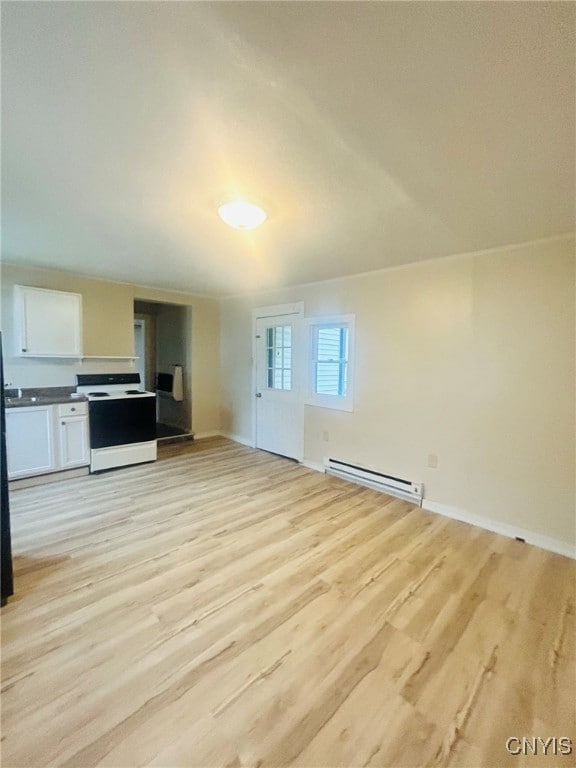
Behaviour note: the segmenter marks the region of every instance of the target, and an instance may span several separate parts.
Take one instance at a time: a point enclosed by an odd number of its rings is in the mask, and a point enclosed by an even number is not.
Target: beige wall
[[[359,462],[391,474],[423,482],[427,499],[442,506],[523,529],[567,543],[575,540],[575,309],[574,241],[558,240],[488,253],[442,260],[243,299],[229,299],[222,303],[222,343],[223,418],[225,431],[248,441],[252,439],[251,314],[253,307],[304,300],[306,316],[341,313],[356,314],[356,358],[354,413],[305,406],[305,460],[320,464],[327,455]],[[439,456],[436,470],[426,466],[429,453]]]
[[[190,307],[188,336],[191,340],[191,365],[189,386],[192,393],[192,429],[197,433],[218,431],[220,424],[219,332],[219,307],[215,300],[134,285],[110,282],[53,270],[18,267],[4,264],[2,268],[2,328],[5,339],[5,377],[14,387],[72,386],[76,373],[112,371],[120,372],[133,370],[129,362],[121,360],[85,361],[81,364],[73,361],[59,361],[21,358],[14,355],[13,328],[13,285],[19,284],[81,293],[83,298],[83,351],[85,355],[134,356],[133,322],[134,312],[134,300],[158,301]]]

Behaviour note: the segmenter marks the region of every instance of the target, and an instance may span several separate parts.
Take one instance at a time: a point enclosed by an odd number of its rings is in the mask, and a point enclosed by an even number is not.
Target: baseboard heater
[[[388,475],[357,465],[331,458],[325,458],[324,463],[326,472],[340,477],[344,479],[359,483],[394,496],[413,502],[421,506],[423,495],[423,485],[418,483]]]

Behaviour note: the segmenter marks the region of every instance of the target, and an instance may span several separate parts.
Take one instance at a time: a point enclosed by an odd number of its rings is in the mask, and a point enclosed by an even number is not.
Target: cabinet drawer
[[[88,413],[88,403],[84,401],[80,402],[62,404],[58,405],[58,417],[73,416],[77,416],[84,415]]]

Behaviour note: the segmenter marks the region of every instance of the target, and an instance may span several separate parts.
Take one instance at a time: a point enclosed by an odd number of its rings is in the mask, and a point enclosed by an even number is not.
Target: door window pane
[[[276,389],[291,390],[292,386],[292,330],[291,325],[282,325],[267,328],[266,332],[267,350],[267,384],[269,389]]]

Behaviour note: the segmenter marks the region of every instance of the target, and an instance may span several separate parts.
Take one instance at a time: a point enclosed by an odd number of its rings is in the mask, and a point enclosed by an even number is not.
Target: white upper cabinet
[[[15,306],[16,354],[23,356],[82,357],[82,298],[80,294],[22,286],[15,286]]]

